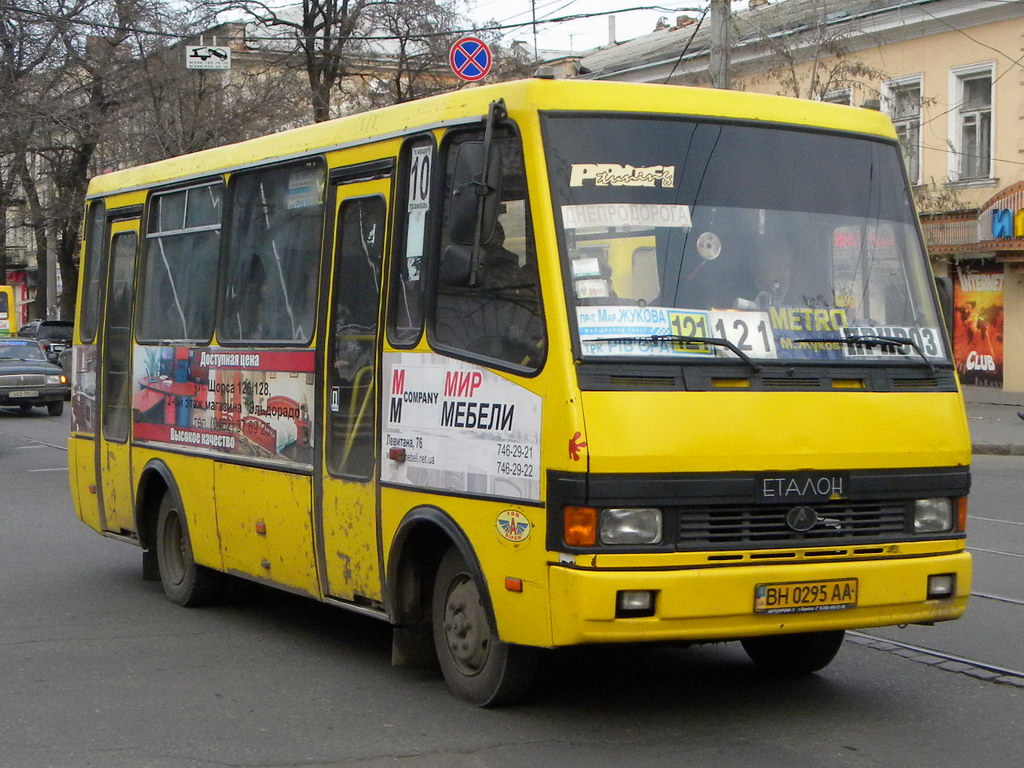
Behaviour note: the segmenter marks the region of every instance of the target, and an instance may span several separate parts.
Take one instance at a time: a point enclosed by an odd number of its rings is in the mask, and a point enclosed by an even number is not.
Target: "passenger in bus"
[[[505,248],[505,234],[503,226],[498,222],[490,239],[483,246],[480,262],[479,286],[487,295],[488,303],[481,306],[480,340],[474,344],[475,351],[512,362],[523,364],[543,335],[540,318],[538,280],[535,262],[527,258],[523,264],[520,255]]]
[[[280,291],[275,289],[273,277],[263,265],[261,259],[254,253],[246,283],[249,288],[249,306],[247,311],[241,312],[241,337],[245,339],[260,340],[275,340],[291,337],[291,332],[283,304],[280,300]]]
[[[482,250],[479,268],[479,285],[486,289],[497,289],[516,288],[523,284],[524,276],[521,269],[519,255],[505,248],[505,233],[501,222],[496,222],[492,236],[487,242],[482,244]]]
[[[783,243],[767,242],[764,246],[751,252],[748,257],[748,265],[753,287],[754,301],[738,298],[736,304],[738,309],[765,309],[771,306],[780,306],[792,303],[789,297],[793,273],[793,253],[792,248]]]

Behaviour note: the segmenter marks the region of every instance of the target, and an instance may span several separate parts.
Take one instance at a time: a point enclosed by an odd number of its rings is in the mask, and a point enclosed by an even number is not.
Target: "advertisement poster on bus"
[[[1004,339],[1003,334],[1004,312],[1004,266],[995,264],[973,265],[963,263],[956,266],[952,274],[954,284],[953,341],[955,363],[961,382],[968,385],[1001,387],[1003,382]]]
[[[540,500],[540,447],[541,397],[477,365],[429,354],[389,353],[384,358],[382,397],[383,422],[381,476],[383,482],[447,491],[532,501]]]
[[[97,391],[97,374],[99,363],[98,349],[96,345],[74,345],[72,355],[72,395],[71,432],[94,434],[97,429],[98,420]]]
[[[136,346],[132,394],[135,440],[153,442],[202,453],[231,455],[291,464],[312,465],[314,436],[312,431],[314,351],[310,350],[246,350],[223,348],[153,347]]]

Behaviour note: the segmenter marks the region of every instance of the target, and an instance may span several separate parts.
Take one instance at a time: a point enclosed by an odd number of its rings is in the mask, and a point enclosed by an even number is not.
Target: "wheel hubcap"
[[[487,661],[490,643],[490,632],[478,592],[472,580],[464,574],[449,590],[445,606],[444,630],[446,643],[452,660],[461,672],[468,676],[478,674]]]
[[[171,582],[179,585],[183,580],[185,575],[186,551],[186,544],[179,518],[177,514],[169,515],[165,525],[165,535],[163,551],[165,571]]]

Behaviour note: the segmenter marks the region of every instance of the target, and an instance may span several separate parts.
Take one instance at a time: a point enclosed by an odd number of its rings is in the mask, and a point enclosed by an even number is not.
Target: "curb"
[[[1024,445],[978,443],[972,445],[972,454],[978,455],[1024,456]]]

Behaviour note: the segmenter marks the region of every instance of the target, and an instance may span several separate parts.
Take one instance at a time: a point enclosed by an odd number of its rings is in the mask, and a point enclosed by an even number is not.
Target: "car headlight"
[[[66,384],[67,380],[66,376],[62,375],[46,375],[46,385],[57,385]]]
[[[602,544],[611,545],[657,544],[661,542],[662,534],[662,511],[656,508],[607,508],[600,511],[600,540]]]
[[[915,533],[934,533],[951,531],[953,524],[953,504],[950,498],[917,499],[914,504],[914,527]]]

